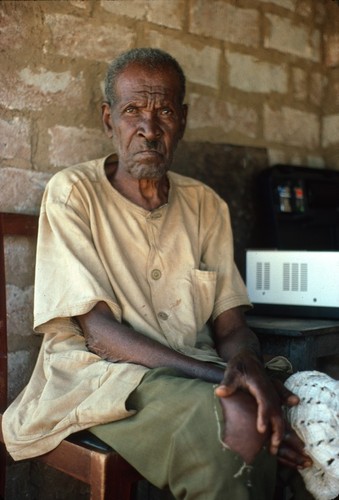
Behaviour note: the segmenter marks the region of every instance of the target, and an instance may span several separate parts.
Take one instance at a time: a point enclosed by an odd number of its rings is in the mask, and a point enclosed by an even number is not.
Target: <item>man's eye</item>
[[[162,108],[161,111],[161,115],[167,116],[172,114],[172,110],[170,108],[164,107],[166,108]]]
[[[128,114],[132,114],[136,112],[137,110],[138,109],[134,106],[130,106],[126,108],[125,111]]]

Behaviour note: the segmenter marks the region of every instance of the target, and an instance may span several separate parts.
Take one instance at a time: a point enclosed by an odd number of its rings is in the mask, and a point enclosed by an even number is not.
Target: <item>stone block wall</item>
[[[186,140],[215,142],[268,148],[270,163],[280,162],[338,168],[339,76],[338,32],[339,8],[335,0],[212,0],[87,0],[53,1],[2,1],[0,8],[1,43],[0,130],[2,154],[0,176],[9,175],[2,169],[19,168],[16,177],[24,175],[22,170],[34,170],[37,182],[45,172],[51,173],[69,164],[106,153],[111,148],[101,131],[100,112],[103,79],[108,62],[121,51],[137,46],[153,45],[170,51],[184,67],[188,80],[187,101],[190,107]],[[32,203],[27,209],[37,209]]]
[[[111,147],[102,130],[100,114],[104,77],[108,63],[119,53],[130,48],[151,45],[167,50],[179,60],[187,76],[187,102],[190,108],[185,141],[185,152],[200,143],[224,145],[257,149],[265,158],[261,166],[278,162],[339,169],[339,6],[336,0],[58,0],[39,1],[8,1],[0,3],[0,211],[38,213],[43,189],[51,175],[65,166],[109,153]],[[31,334],[34,248],[28,241],[8,239],[7,248],[10,270],[7,289],[10,316],[10,400],[24,386],[32,368],[39,340]],[[15,466],[10,484],[9,499],[18,497],[17,477],[29,468]],[[52,498],[45,493],[29,493],[29,487],[26,494],[20,491],[21,498]],[[232,163],[231,183],[240,189],[234,196],[241,196],[242,191],[234,177],[236,164]],[[54,487],[53,498],[66,498],[64,485],[59,497],[57,491],[58,478]],[[215,172],[215,179],[227,175],[227,165],[222,165],[223,171]],[[77,498],[70,487],[70,498]],[[179,170],[185,173],[185,166],[178,165]],[[237,209],[234,199],[228,202]]]

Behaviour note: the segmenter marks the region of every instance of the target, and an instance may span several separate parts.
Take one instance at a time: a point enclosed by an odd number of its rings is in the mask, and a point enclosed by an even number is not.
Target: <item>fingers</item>
[[[264,434],[259,434],[256,427],[257,413],[257,405],[254,399],[248,392],[243,391],[239,391],[229,398],[221,398],[221,405],[224,417],[224,430],[223,441],[228,447],[240,455],[247,464],[251,464],[255,457],[266,443],[270,433]]]
[[[299,437],[293,429],[288,425],[286,431],[284,435],[283,441],[284,445],[288,447],[294,451],[296,453],[301,456],[309,458],[306,452],[305,451],[305,447],[304,443]]]
[[[286,446],[282,445],[279,448],[277,455],[278,461],[284,465],[297,469],[302,469],[312,466],[312,461],[308,456],[298,454],[296,451]]]
[[[278,399],[277,397],[275,401],[273,395],[271,400],[264,398],[261,390],[254,385],[248,388],[250,393],[255,399],[257,406],[256,429],[262,436],[270,430],[269,445],[270,453],[276,455],[283,437],[285,428]],[[234,385],[226,385],[222,382],[215,390],[216,397],[227,398],[233,394],[238,390],[238,386]]]
[[[275,412],[272,408],[270,412],[266,406],[263,406],[259,404],[258,407],[257,428],[258,432],[263,433],[270,427],[271,431],[270,441],[269,445],[269,449],[271,454],[276,455],[283,437],[284,431],[284,422],[280,412]]]
[[[261,394],[256,391],[251,392],[251,393],[255,398],[258,405],[257,418],[257,429],[259,433],[263,433],[267,430],[269,422],[266,403],[261,399],[260,395]]]
[[[255,399],[258,405],[258,410],[257,427],[259,432],[265,432],[268,426],[272,425],[273,432],[281,434],[280,439],[282,438],[283,431],[284,431],[282,419],[282,414],[279,400],[275,392],[267,381],[262,380],[260,384],[256,383],[252,383],[248,388],[249,391]],[[282,424],[279,424],[280,420]]]
[[[312,465],[312,460],[306,453],[304,449],[304,445],[303,441],[299,438],[293,429],[288,429],[285,433],[281,444],[278,451],[278,458],[279,462],[290,467],[299,469],[303,469]]]
[[[283,382],[277,379],[273,379],[272,382],[280,398],[282,404],[289,406],[296,406],[299,402],[299,397],[290,391],[283,383]]]
[[[272,417],[271,422],[272,431],[271,435],[270,446],[270,453],[274,454],[275,456],[278,452],[279,447],[282,441],[284,432],[284,423],[282,418],[277,416],[278,417]]]
[[[219,398],[227,398],[233,394],[239,389],[247,391],[252,395],[257,405],[256,424],[257,432],[263,435],[269,432],[269,447],[272,454],[276,455],[283,437],[285,429],[281,406],[281,400],[288,401],[292,405],[298,402],[298,398],[285,387],[282,382],[276,380],[277,384],[272,384],[272,380],[265,376],[265,372],[259,367],[257,363],[251,363],[251,359],[246,365],[242,359],[242,364],[239,361],[237,364],[229,365],[225,373],[222,383],[216,388],[215,393]],[[242,370],[238,369],[241,364]]]
[[[295,406],[299,404],[300,400],[298,396],[292,393],[285,399],[284,404],[289,407]]]
[[[257,386],[252,386],[250,389],[251,394],[255,397],[258,405],[257,418],[257,428],[258,432],[263,433],[270,429],[270,453],[276,455],[284,434],[285,426],[279,399],[275,393],[267,387],[266,391],[264,393],[266,397],[263,397],[263,392]]]
[[[227,386],[223,384],[222,384],[217,387],[216,386],[215,392],[216,396],[225,398],[231,396],[236,390],[236,388],[231,386]]]
[[[227,370],[226,370],[223,381],[215,390],[215,394],[219,397],[228,397],[235,393],[236,391],[239,387],[239,381],[238,381],[236,376],[231,372],[231,373]]]

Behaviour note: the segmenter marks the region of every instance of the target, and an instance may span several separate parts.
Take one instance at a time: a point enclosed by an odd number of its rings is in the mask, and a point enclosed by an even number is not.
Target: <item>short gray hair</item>
[[[179,98],[181,103],[183,103],[186,89],[186,79],[183,71],[176,59],[166,52],[155,48],[135,48],[123,53],[119,56],[109,65],[105,80],[105,96],[108,103],[112,106],[116,100],[116,81],[118,77],[130,64],[135,63],[143,65],[144,67],[152,69],[168,67],[174,70],[178,77],[180,85],[180,93]]]

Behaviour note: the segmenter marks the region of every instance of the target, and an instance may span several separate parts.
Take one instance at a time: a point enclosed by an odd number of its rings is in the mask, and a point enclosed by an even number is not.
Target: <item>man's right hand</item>
[[[270,434],[268,430],[263,433],[258,432],[257,425],[257,404],[254,397],[245,391],[238,390],[230,396],[226,397],[220,397],[220,402],[222,407],[224,418],[224,431],[223,440],[226,446],[240,455],[247,464],[251,464],[256,456],[265,445],[269,443]]]
[[[259,433],[257,429],[257,403],[254,397],[244,391],[238,390],[229,397],[220,397],[220,402],[222,407],[224,418],[224,430],[223,441],[231,450],[239,454],[247,464],[251,463],[262,448],[269,445],[270,433],[268,429],[265,433]],[[312,460],[305,452],[303,442],[287,422],[285,422],[285,431],[277,453],[277,459],[283,465],[298,469],[303,469],[312,465]],[[292,405],[296,404],[296,398],[290,391],[286,391],[286,396],[291,399]]]

